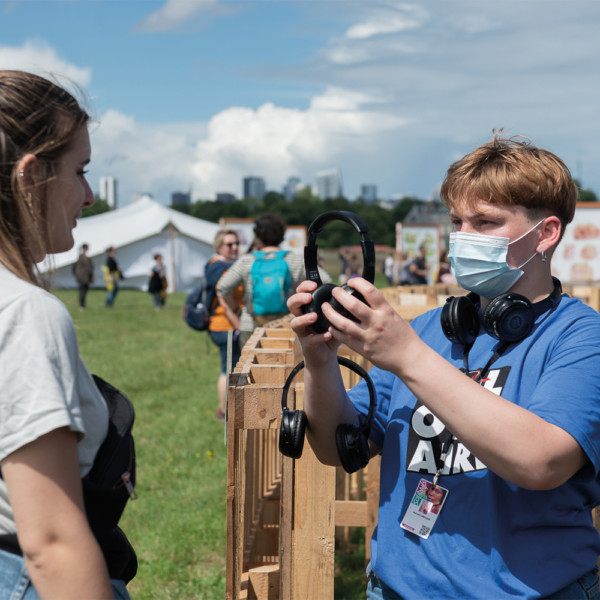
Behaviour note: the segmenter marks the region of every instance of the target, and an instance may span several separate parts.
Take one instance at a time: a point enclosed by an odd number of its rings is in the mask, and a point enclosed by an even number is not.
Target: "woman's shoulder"
[[[0,296],[0,314],[30,313],[32,317],[49,322],[53,320],[60,322],[71,320],[67,308],[58,298],[48,291],[22,279],[1,267],[0,272],[0,288],[2,292]]]

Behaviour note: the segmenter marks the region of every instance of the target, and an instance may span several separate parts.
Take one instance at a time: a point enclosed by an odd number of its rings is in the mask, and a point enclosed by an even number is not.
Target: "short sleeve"
[[[555,344],[550,351],[541,377],[531,397],[524,403],[524,407],[551,423],[567,431],[580,445],[594,466],[596,473],[600,472],[600,446],[597,442],[600,438],[600,320],[590,309],[590,314],[576,321],[557,338]]]
[[[0,307],[0,415],[0,460],[24,445],[51,431],[65,426],[76,432],[84,434],[84,427],[77,392],[77,371],[80,360],[74,327],[66,308],[55,298],[42,290],[35,289],[31,292],[13,297],[9,304]]]

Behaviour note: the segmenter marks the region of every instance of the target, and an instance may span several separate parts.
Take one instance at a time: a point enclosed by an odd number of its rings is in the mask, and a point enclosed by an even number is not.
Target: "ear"
[[[552,252],[559,241],[561,236],[562,226],[560,220],[557,216],[553,215],[552,216],[546,217],[540,231],[540,235],[537,249],[538,253],[547,252],[545,253]]]
[[[30,188],[35,185],[38,178],[39,164],[37,157],[32,154],[25,154],[19,161],[17,165],[19,181],[23,191],[28,192],[32,191]]]

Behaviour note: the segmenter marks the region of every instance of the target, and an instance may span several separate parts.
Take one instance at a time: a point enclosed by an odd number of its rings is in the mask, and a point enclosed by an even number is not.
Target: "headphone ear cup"
[[[340,304],[335,298],[331,297],[330,302],[331,305],[334,310],[343,316],[351,320],[357,322],[361,322],[357,318]],[[362,294],[353,288],[347,285],[344,285],[340,287],[349,294],[354,297],[366,304],[366,302]]]
[[[326,332],[330,325],[329,322],[323,314],[321,307],[324,302],[331,302],[332,298],[332,291],[336,286],[330,283],[319,285],[312,293],[311,303],[303,306],[302,310],[305,313],[315,312],[317,315],[317,321],[312,326],[315,332],[320,333]]]
[[[465,346],[474,342],[479,332],[480,322],[476,307],[468,296],[461,296],[457,297],[449,297],[444,305],[440,316],[442,329],[446,337],[454,343],[458,343]]]
[[[527,298],[518,294],[508,293],[492,299],[486,307],[482,315],[483,326],[488,334],[503,342],[512,343],[522,340],[531,332],[535,319],[534,307]]]
[[[343,468],[347,473],[353,473],[364,467],[368,464],[370,457],[370,452],[367,437],[361,427],[353,424],[340,424],[336,430],[336,442],[338,454]]]
[[[302,454],[307,423],[307,418],[304,411],[298,410],[292,411],[284,409],[281,420],[279,443],[279,449],[282,454],[291,458],[296,459],[300,458]]]

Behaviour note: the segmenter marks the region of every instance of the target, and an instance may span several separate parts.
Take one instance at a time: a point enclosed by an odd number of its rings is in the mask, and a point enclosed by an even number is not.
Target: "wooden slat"
[[[250,379],[252,383],[263,384],[267,384],[275,386],[283,385],[291,369],[286,364],[254,364],[250,366]]]
[[[293,359],[292,354],[292,350],[288,348],[275,350],[259,348],[254,350],[252,355],[255,363],[260,364],[291,364]]]
[[[335,546],[334,542],[335,484],[335,468],[325,466],[318,461],[310,447],[305,446],[302,458],[295,461],[294,494],[293,569],[292,577],[293,585],[293,593],[292,600],[319,599],[328,600],[333,599],[334,585],[334,566]]]
[[[437,304],[433,305],[415,306],[408,306],[404,305],[394,306],[393,307],[400,315],[404,320],[410,321],[420,315],[428,311],[433,309],[438,308]]]
[[[259,340],[259,348],[278,349],[291,349],[293,346],[293,339],[283,338],[270,338],[264,337]]]
[[[280,574],[279,565],[268,565],[249,569],[248,600],[276,600],[279,596]]]
[[[357,501],[337,500],[335,504],[335,526],[358,527],[367,527],[367,505],[366,501]]]
[[[242,418],[236,423],[236,427],[248,429],[279,429],[279,425],[281,416],[281,405],[282,387],[275,387],[267,385],[249,385],[244,387],[243,398],[243,409],[239,411],[237,416]]]
[[[270,328],[266,327],[264,333],[265,337],[275,337],[292,339],[295,335],[294,331],[290,328]]]

